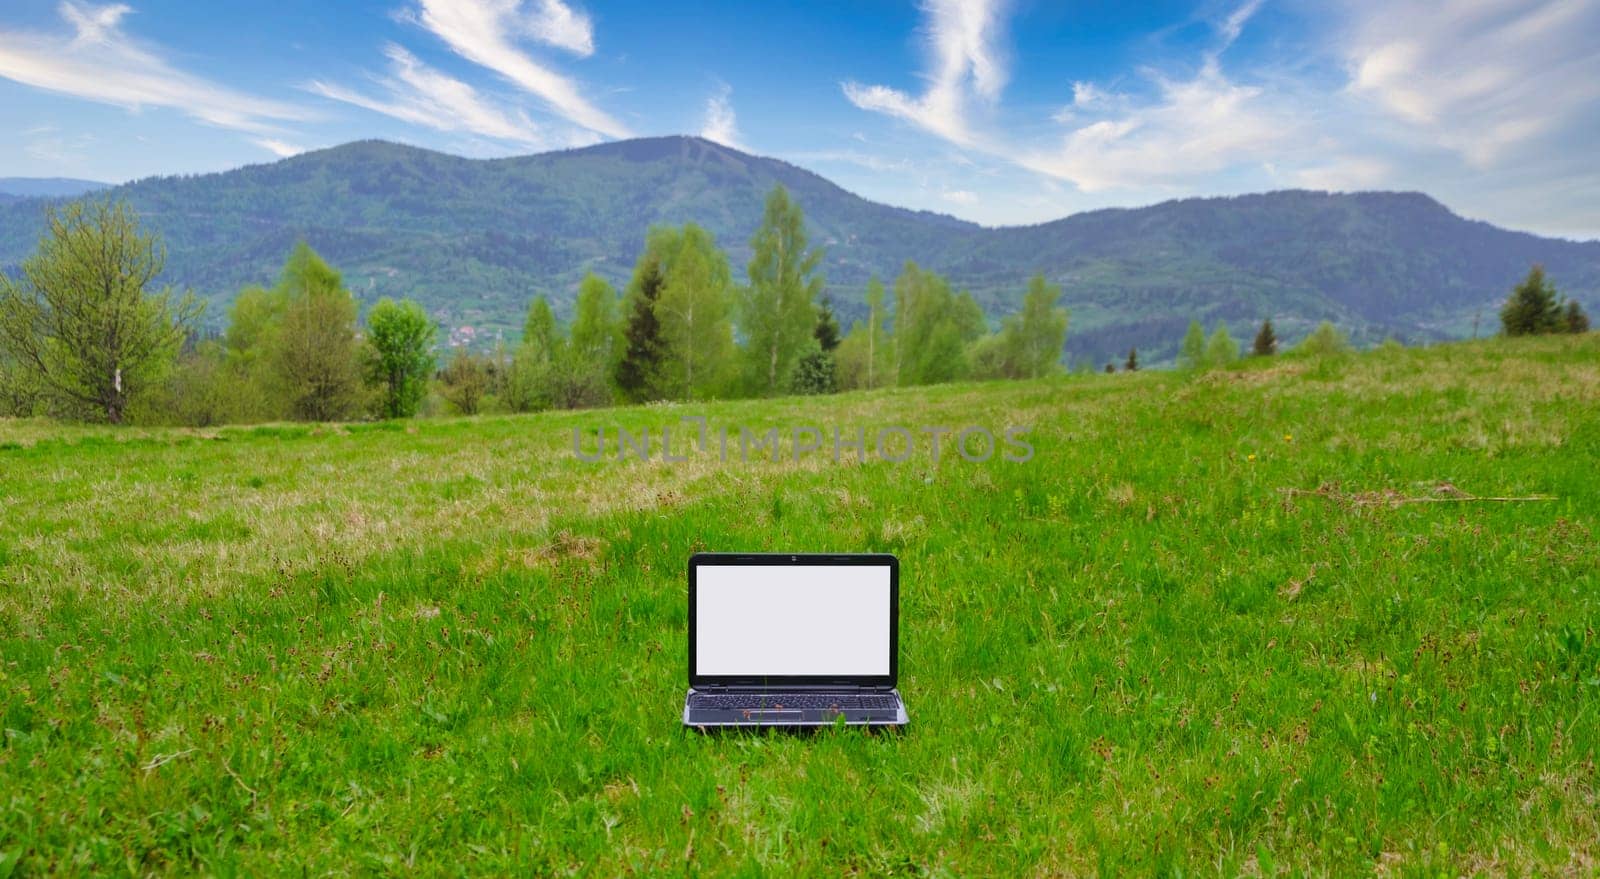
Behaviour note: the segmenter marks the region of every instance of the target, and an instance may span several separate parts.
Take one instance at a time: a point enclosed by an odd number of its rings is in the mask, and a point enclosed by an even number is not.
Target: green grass
[[[854,874],[1586,874],[1600,866],[1600,596],[1600,335],[1375,352],[1331,368],[1286,359],[1191,380],[1155,373],[779,400],[380,425],[145,431],[0,421],[0,872],[265,873],[285,872]],[[902,681],[913,723],[906,733],[702,737],[678,727],[685,672],[685,557],[697,549],[894,551],[903,559]],[[571,428],[673,426],[687,413],[727,426],[1029,425],[1036,458],[1025,464],[918,455],[903,464],[827,462],[579,463],[571,453]],[[1462,501],[1459,495],[1553,498],[1518,502]]]

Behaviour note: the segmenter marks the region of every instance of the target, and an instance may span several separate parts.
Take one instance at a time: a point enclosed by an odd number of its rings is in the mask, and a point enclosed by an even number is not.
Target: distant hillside
[[[1425,195],[1410,193],[1329,194],[1299,191],[1171,202],[1140,209],[1095,211],[1040,225],[990,229],[945,216],[876,204],[789,163],[748,155],[698,138],[666,137],[622,141],[581,149],[494,160],[467,159],[385,142],[365,141],[223,173],[147,179],[109,190],[133,203],[149,225],[163,233],[169,250],[167,281],[193,287],[214,301],[211,319],[220,324],[228,302],[244,283],[270,283],[293,242],[303,237],[339,267],[363,301],[387,295],[419,298],[443,323],[514,335],[530,297],[543,292],[564,313],[585,270],[624,282],[650,224],[696,221],[715,233],[741,277],[763,198],[774,183],[784,183],[804,207],[815,243],[825,245],[828,284],[846,320],[861,313],[862,288],[872,272],[889,282],[908,258],[938,270],[972,291],[994,319],[1016,307],[1028,275],[1039,270],[1063,285],[1072,315],[1069,356],[1102,361],[1137,344],[1151,361],[1171,351],[1189,318],[1229,320],[1241,336],[1267,315],[1291,338],[1318,319],[1332,318],[1367,340],[1391,334],[1414,340],[1466,335],[1480,312],[1486,333],[1495,325],[1494,309],[1532,262],[1542,262],[1562,291],[1600,309],[1600,244],[1545,239],[1463,219]],[[43,201],[0,203],[0,266],[15,265],[37,240]]]
[[[108,188],[112,184],[69,178],[46,178],[0,177],[0,196],[9,196],[15,198],[26,198],[43,197],[47,198],[74,197],[93,191]]]

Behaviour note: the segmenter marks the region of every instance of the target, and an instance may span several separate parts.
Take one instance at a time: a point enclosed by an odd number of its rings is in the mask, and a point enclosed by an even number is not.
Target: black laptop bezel
[[[723,687],[744,688],[788,688],[842,686],[854,688],[895,689],[898,679],[899,567],[897,556],[885,553],[839,554],[799,553],[695,553],[688,561],[688,612],[687,629],[689,687],[696,689]],[[829,566],[888,566],[890,575],[890,661],[888,674],[848,676],[830,675],[697,675],[696,670],[696,631],[697,571],[699,567],[716,565]]]

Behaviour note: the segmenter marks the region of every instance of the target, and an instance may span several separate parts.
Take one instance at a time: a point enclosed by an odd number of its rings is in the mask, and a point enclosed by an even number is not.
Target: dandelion
[[[1285,442],[1293,442],[1293,438],[1292,434],[1286,433],[1283,438]]]
[[[1256,460],[1256,454],[1252,453],[1247,455],[1247,460],[1252,462]]]

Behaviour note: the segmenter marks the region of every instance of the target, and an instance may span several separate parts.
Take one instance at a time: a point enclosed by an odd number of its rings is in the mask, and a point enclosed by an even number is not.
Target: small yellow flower
[[[1253,452],[1247,456],[1247,461],[1255,461],[1257,456]]]
[[[1285,442],[1293,442],[1293,438],[1292,434],[1286,433],[1283,438]]]

